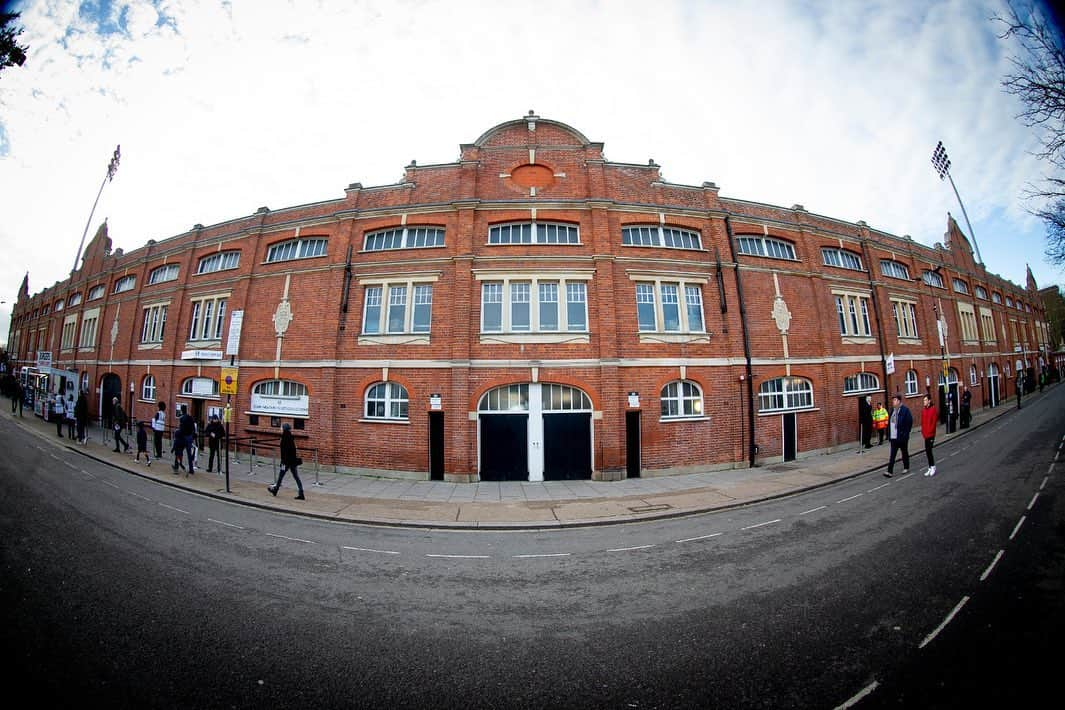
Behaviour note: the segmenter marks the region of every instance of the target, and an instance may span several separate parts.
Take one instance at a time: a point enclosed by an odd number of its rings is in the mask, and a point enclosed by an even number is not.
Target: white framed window
[[[217,295],[193,299],[189,337],[189,341],[204,341],[221,340],[228,297],[224,295]]]
[[[545,276],[529,276],[513,275],[497,280],[484,280],[481,284],[481,333],[588,333],[588,327],[586,278],[573,275]]]
[[[697,231],[655,224],[656,225],[630,225],[622,228],[622,244],[630,246],[657,246],[682,249],[701,249],[701,235]]]
[[[970,385],[974,386],[978,385],[979,379],[977,368],[973,364],[970,367]]]
[[[176,280],[178,276],[180,268],[178,264],[165,264],[152,270],[149,275],[148,284],[151,285]]]
[[[684,282],[654,281],[656,282],[637,282],[636,287],[637,317],[638,330],[642,332],[685,333],[705,333],[701,284],[691,284]]]
[[[881,259],[881,269],[882,275],[907,281],[911,280],[908,268],[906,265],[900,262],[888,259]]]
[[[702,391],[696,383],[685,380],[680,380],[668,383],[662,389],[660,398],[662,419],[673,419],[703,417]]]
[[[77,327],[78,315],[75,313],[65,318],[62,326],[61,347],[64,350],[70,350],[74,348]]]
[[[1007,295],[1006,300],[1006,306],[1010,308],[1014,308],[1014,303],[1011,297]]]
[[[89,373],[86,371],[82,371],[80,378],[80,392],[85,393],[89,393]]]
[[[268,250],[266,259],[267,263],[325,256],[327,252],[327,238],[299,238],[272,245]]]
[[[992,292],[991,297],[992,302],[996,304],[1002,304],[1002,298],[1000,294],[996,292]]]
[[[941,275],[937,272],[930,270],[925,270],[922,275],[923,282],[927,285],[938,288],[945,288],[945,286]]]
[[[46,304],[41,307],[40,312],[41,316],[46,315],[50,313],[51,311],[51,304]]]
[[[906,372],[904,381],[905,385],[905,394],[908,396],[914,396],[918,394],[919,386],[918,374],[916,370],[911,369]]]
[[[969,294],[969,289],[967,283],[961,279],[957,278],[952,278],[952,285],[955,292],[967,295]]]
[[[226,251],[212,254],[201,258],[198,264],[197,274],[202,274],[238,268],[240,259],[240,251]]]
[[[892,310],[897,332],[899,338],[910,338],[915,339],[919,338],[917,323],[916,306],[915,302],[892,299],[891,302]]]
[[[432,283],[405,282],[389,282],[369,284],[365,286],[362,335],[405,334],[426,334],[430,332],[432,303]]]
[[[792,243],[783,240],[767,237],[752,235],[737,235],[737,252],[746,255],[797,261],[794,247]]]
[[[862,294],[839,292],[833,291],[841,335],[845,337],[872,337],[871,325],[869,315],[869,299],[867,295]]]
[[[183,381],[181,389],[181,394],[189,397],[218,397],[219,393],[219,385],[218,381],[211,378],[201,377],[190,377]]]
[[[979,337],[976,315],[973,306],[970,304],[958,302],[959,322],[963,341],[969,341],[973,342],[978,341]]]
[[[100,298],[104,295],[105,287],[102,283],[91,288],[88,293],[88,300],[90,301],[95,300]]]
[[[255,384],[252,389],[251,398],[251,413],[273,416],[290,416],[304,418],[309,415],[309,394],[306,386],[298,382],[286,380],[267,380]]]
[[[878,378],[873,373],[861,372],[844,378],[844,394],[849,394],[871,392],[878,390],[880,386]]]
[[[763,382],[759,388],[759,409],[761,413],[813,408],[813,389],[810,381],[800,377],[789,377],[777,378]]]
[[[141,394],[140,399],[143,401],[154,401],[156,398],[156,380],[154,375],[148,374],[142,379],[141,388]]]
[[[490,226],[488,244],[580,244],[579,230],[576,225],[561,223],[539,222],[521,222]]]
[[[143,308],[142,334],[141,343],[161,343],[163,340],[168,304],[157,304]]]
[[[824,265],[855,270],[862,271],[863,267],[861,257],[854,253],[843,249],[824,247],[821,250]]]
[[[974,288],[975,296],[980,299],[984,300],[988,300],[988,292],[984,287],[979,285],[975,285]]]
[[[136,279],[132,274],[119,279],[114,283],[113,293],[117,294],[131,290],[134,288]]]
[[[58,312],[63,310],[65,306],[65,299],[59,299],[55,304],[53,310],[54,312]]]
[[[379,419],[404,421],[408,419],[409,396],[406,389],[400,384],[393,382],[381,382],[371,386],[367,390],[365,400],[365,418],[370,419]]]
[[[82,300],[82,295],[80,292],[70,296],[69,301],[69,307],[73,307],[81,304]]]
[[[991,309],[986,307],[980,307],[980,315],[981,335],[984,342],[991,343],[996,342],[995,330],[993,317]]]
[[[364,251],[390,250],[395,249],[436,247],[445,245],[445,229],[441,227],[425,226],[403,226],[370,232],[365,235],[364,246]]]
[[[98,327],[99,309],[97,308],[85,312],[82,317],[82,323],[80,331],[79,348],[91,348],[95,346]]]

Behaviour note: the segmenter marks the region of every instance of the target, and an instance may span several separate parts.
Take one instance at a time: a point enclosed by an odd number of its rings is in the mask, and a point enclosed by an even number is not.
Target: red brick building
[[[88,389],[94,413],[107,417],[111,396],[121,396],[136,418],[149,418],[157,401],[188,406],[198,418],[226,404],[222,367],[237,367],[232,426],[235,437],[277,435],[282,422],[292,422],[301,448],[340,470],[457,481],[658,475],[785,460],[855,444],[858,437],[857,399],[869,393],[876,403],[899,391],[914,408],[925,391],[973,390],[972,407],[991,406],[1013,394],[1018,368],[1035,375],[1048,342],[1045,321],[1033,278],[1022,289],[976,264],[969,242],[949,216],[943,242],[936,247],[803,210],[721,197],[714,183],[691,186],[665,182],[657,165],[612,162],[577,129],[532,115],[492,127],[445,165],[408,165],[402,183],[373,187],[351,184],[340,198],[256,214],[193,230],[127,253],[111,249],[105,224],[90,243],[74,277],[31,296],[25,283],[12,319],[9,349],[28,367],[40,351],[52,353],[53,386]],[[243,314],[237,339],[232,315]],[[941,348],[937,318],[945,325]]]

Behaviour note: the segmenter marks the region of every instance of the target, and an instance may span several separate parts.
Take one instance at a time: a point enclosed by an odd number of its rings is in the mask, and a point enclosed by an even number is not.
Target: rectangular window
[[[654,289],[654,284],[637,284],[637,292],[636,290],[637,303],[638,327],[640,331],[653,331],[657,330],[656,312]]]
[[[841,333],[842,336],[863,337],[871,337],[871,329],[867,297],[855,294],[834,294]]]
[[[679,331],[681,328],[677,285],[673,284],[661,284],[661,294],[663,317],[663,329],[666,331]]]
[[[892,309],[897,332],[899,338],[918,338],[916,311],[916,307],[913,303],[905,301],[896,301],[892,300]]]
[[[193,303],[189,337],[189,341],[203,341],[220,340],[222,335],[227,298],[219,296],[193,300]]]
[[[143,309],[143,319],[141,343],[157,343],[162,342],[163,338],[168,305],[157,305],[147,307]]]
[[[539,294],[539,331],[557,331],[559,327],[558,282],[540,282],[538,286]]]
[[[412,332],[417,333],[430,333],[432,297],[432,286],[427,284],[419,284],[414,287],[414,304],[412,324]]]
[[[368,286],[365,290],[364,314],[363,329],[363,334],[380,334],[381,304],[382,288],[379,286]]]
[[[405,332],[405,320],[407,300],[407,291],[406,286],[390,286],[389,291],[389,303],[388,312],[387,333],[400,333]]]
[[[515,279],[505,278],[501,281],[482,281],[481,305],[482,309],[481,333],[534,333],[587,332],[586,284],[582,281],[571,281],[565,278],[539,280],[534,277]]]
[[[482,283],[482,332],[502,332],[503,328],[502,316],[503,312],[503,282]]]
[[[91,348],[95,346],[98,321],[98,309],[93,309],[92,311],[85,314],[83,319],[79,343],[79,347],[84,348]]]
[[[567,330],[572,331],[578,331],[583,332],[587,330],[587,311],[586,284],[582,282],[566,283],[567,299]]]
[[[365,286],[362,335],[374,335],[410,333],[429,333],[431,328],[432,284],[408,282],[407,283],[375,284]],[[388,300],[387,307],[382,303],[386,293]]]
[[[531,327],[530,324],[530,291],[528,282],[514,282],[510,284],[511,290],[511,331],[529,331]]]
[[[686,286],[685,293],[688,317],[689,330],[693,332],[703,332],[705,329],[703,319],[701,291],[697,286]]]

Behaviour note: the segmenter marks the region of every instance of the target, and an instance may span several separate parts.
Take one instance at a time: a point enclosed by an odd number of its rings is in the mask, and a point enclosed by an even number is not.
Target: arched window
[[[524,412],[529,410],[529,397],[528,384],[516,384],[494,388],[482,396],[478,406],[478,411],[487,412]]]
[[[211,254],[200,259],[197,270],[198,274],[210,273],[223,270],[234,269],[239,266],[240,255],[240,251],[228,251]]]
[[[949,385],[957,385],[959,381],[958,372],[955,368],[951,367],[949,370],[948,376],[945,378],[942,373],[939,375],[938,382],[940,386]]]
[[[81,373],[80,384],[80,391],[84,393],[89,393],[89,374],[86,370]]]
[[[149,285],[175,280],[178,276],[180,268],[178,264],[167,264],[158,267],[152,270],[149,275],[148,281]]]
[[[219,386],[218,381],[210,378],[200,377],[192,377],[183,381],[181,390],[181,394],[188,397],[217,397],[219,394]]]
[[[784,240],[756,235],[737,235],[736,240],[739,253],[747,255],[790,260],[797,260],[793,244]]]
[[[380,382],[370,387],[367,391],[365,401],[365,416],[369,419],[381,419],[403,421],[408,419],[409,397],[407,391],[402,385],[392,382]]]
[[[851,376],[845,377],[844,384],[844,394],[849,394],[875,391],[879,389],[879,380],[874,374],[863,372]]]
[[[759,389],[759,412],[767,412],[782,411],[796,409],[807,409],[813,407],[812,384],[809,380],[798,377],[781,377],[763,382]]]
[[[141,385],[141,400],[150,401],[154,401],[156,398],[156,380],[154,375],[148,374],[143,379]]]
[[[916,370],[910,369],[905,373],[905,394],[908,396],[913,396],[917,394],[919,390],[919,385],[918,374]]]
[[[252,389],[251,402],[251,413],[277,416],[307,417],[309,413],[309,398],[306,386],[297,382],[285,380],[269,380],[256,383]]]
[[[298,259],[308,258],[326,255],[327,238],[300,238],[272,245],[268,251],[266,259],[267,263]]]
[[[670,248],[689,249],[701,249],[701,238],[700,233],[692,230],[655,224],[651,225],[630,225],[622,228],[622,244],[632,246],[662,246]]]
[[[970,385],[974,386],[978,384],[979,378],[977,369],[974,365],[970,365]]]
[[[661,418],[666,419],[692,417],[703,417],[703,408],[701,388],[692,381],[680,380],[666,384],[661,393]]]

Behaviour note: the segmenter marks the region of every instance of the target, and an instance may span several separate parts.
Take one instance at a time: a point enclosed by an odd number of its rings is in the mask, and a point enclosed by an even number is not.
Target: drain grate
[[[650,504],[641,506],[629,507],[629,510],[635,513],[652,512],[662,511],[672,509],[673,506],[666,504]]]

